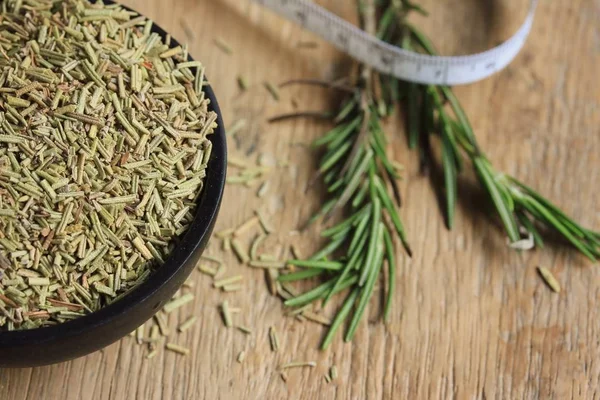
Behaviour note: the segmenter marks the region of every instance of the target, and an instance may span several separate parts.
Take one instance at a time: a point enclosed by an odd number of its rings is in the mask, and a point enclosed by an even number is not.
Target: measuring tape
[[[402,80],[425,84],[442,85],[455,85],[468,84],[484,79],[501,70],[513,61],[524,45],[531,30],[538,0],[530,0],[530,8],[526,20],[514,36],[502,44],[490,50],[470,56],[446,57],[419,54],[396,47],[366,33],[350,23],[321,7],[307,0],[252,0],[294,22],[329,42],[345,53],[383,73],[393,76]]]

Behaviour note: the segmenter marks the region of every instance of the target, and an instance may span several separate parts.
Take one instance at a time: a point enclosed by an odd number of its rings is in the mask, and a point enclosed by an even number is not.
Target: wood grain
[[[196,299],[169,321],[173,326],[193,314],[200,320],[194,328],[170,339],[193,349],[187,358],[163,351],[154,360],[145,360],[146,349],[126,338],[101,351],[71,362],[42,368],[0,371],[0,399],[120,400],[247,399],[600,399],[600,320],[596,301],[600,299],[600,271],[572,251],[558,246],[520,255],[507,249],[501,230],[486,217],[488,205],[468,176],[461,184],[458,220],[454,232],[446,232],[429,179],[418,173],[416,156],[407,152],[400,122],[393,119],[388,124],[394,158],[406,164],[406,175],[401,184],[406,203],[402,213],[416,257],[398,261],[398,291],[390,324],[381,324],[376,303],[351,344],[337,340],[327,353],[316,350],[325,328],[286,317],[280,301],[267,293],[262,272],[240,266],[228,256],[228,273],[244,274],[245,291],[224,295],[211,288],[208,277],[194,275]],[[193,55],[205,63],[228,125],[244,117],[250,124],[229,143],[230,153],[255,160],[261,152],[291,164],[269,175],[271,190],[263,202],[255,197],[256,188],[228,186],[218,228],[236,226],[251,216],[254,209],[263,207],[280,233],[269,238],[266,248],[279,252],[293,242],[307,254],[318,245],[314,229],[300,236],[290,236],[314,211],[322,197],[318,190],[304,191],[314,171],[315,155],[304,145],[327,129],[323,123],[305,120],[269,125],[265,118],[294,110],[293,99],[301,110],[325,110],[335,106],[335,93],[304,87],[283,89],[281,102],[275,102],[261,85],[266,80],[278,82],[293,78],[331,78],[341,76],[351,65],[348,59],[320,41],[317,49],[298,49],[297,42],[316,40],[312,35],[245,0],[123,0],[189,44]],[[600,2],[574,0],[567,2],[542,2],[527,48],[508,69],[484,82],[457,89],[481,142],[497,167],[530,183],[589,226],[600,228],[598,190],[600,160],[600,80],[597,73],[600,62]],[[415,21],[433,36],[444,54],[458,54],[481,50],[509,36],[525,13],[525,1],[421,0],[432,15]],[[216,306],[225,298],[244,309],[234,319],[255,329],[250,337],[223,326]],[[534,271],[539,264],[553,271],[563,287],[561,295],[550,292]],[[295,360],[316,360],[317,368],[291,370],[286,384],[276,371],[279,364]],[[319,3],[355,22],[354,2],[342,0],[324,0]],[[272,324],[279,331],[281,350],[274,354],[269,348],[267,330]],[[234,47],[234,55],[223,54],[212,42],[219,35]],[[328,385],[323,376],[331,365],[337,364],[340,378]],[[250,89],[242,94],[235,83],[238,73],[248,77]],[[235,362],[239,350],[248,352],[243,365]],[[213,243],[209,253],[218,254],[218,243]]]

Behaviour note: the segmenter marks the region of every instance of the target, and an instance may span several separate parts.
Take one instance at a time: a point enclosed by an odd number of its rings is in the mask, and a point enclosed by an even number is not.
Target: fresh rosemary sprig
[[[292,260],[290,264],[303,268],[297,272],[281,276],[279,280],[288,282],[322,276],[325,282],[302,295],[285,301],[286,306],[301,307],[318,300],[326,303],[336,294],[346,289],[350,289],[322,344],[323,349],[327,347],[342,324],[352,314],[345,338],[349,342],[353,337],[385,264],[388,268],[387,291],[384,314],[385,318],[389,316],[395,281],[396,248],[393,237],[398,237],[409,255],[410,250],[402,222],[396,208],[401,198],[395,181],[400,178],[398,168],[388,157],[386,152],[387,142],[381,126],[381,117],[373,84],[373,72],[367,66],[361,66],[361,74],[333,120],[336,127],[314,142],[314,147],[324,150],[318,173],[326,185],[330,198],[313,220],[321,218],[327,219],[338,211],[343,211],[347,217],[336,225],[321,233],[329,242],[308,260]],[[367,5],[360,10],[364,16],[366,30],[374,30],[374,6]]]
[[[403,226],[393,199],[394,195],[388,188],[391,182],[399,178],[398,171],[386,154],[386,141],[371,93],[363,85],[344,103],[335,121],[336,127],[315,142],[313,146],[324,149],[325,153],[321,161],[319,171],[327,187],[330,198],[313,220],[322,217],[326,219],[338,210],[344,209],[348,217],[336,225],[322,232],[322,236],[328,239],[328,243],[308,260],[294,260],[289,263],[303,269],[291,274],[283,275],[279,279],[290,282],[319,276],[325,278],[325,282],[312,290],[285,302],[287,306],[300,307],[321,299],[326,303],[335,294],[350,287],[350,294],[334,321],[323,343],[324,348],[328,346],[337,330],[350,313],[356,300],[358,302],[345,337],[347,341],[352,339],[384,264],[388,265],[388,283],[385,316],[389,314],[391,300],[394,288],[395,249],[392,236],[397,235],[410,253]],[[342,249],[341,256],[336,252]]]
[[[463,155],[467,156],[471,162],[481,185],[490,196],[510,240],[518,249],[524,234],[531,237],[536,245],[543,247],[541,227],[557,232],[583,254],[593,261],[600,257],[600,234],[583,228],[563,211],[532,189],[514,178],[497,171],[479,147],[468,118],[451,88],[444,86],[429,86],[410,83],[400,83],[389,77],[381,76],[382,87],[386,88],[383,99],[384,110],[388,111],[401,100],[406,113],[409,145],[412,149],[419,146],[422,154],[427,153],[430,145],[430,134],[437,134],[441,140],[442,160],[444,174],[446,206],[446,221],[449,228],[453,226],[458,195],[457,186],[458,175],[463,168]],[[410,3],[390,0],[378,3],[381,22],[379,26],[379,38],[406,49],[424,52],[432,55],[436,54],[434,47],[429,39],[414,26],[406,22],[406,17],[411,10],[423,11]]]
[[[526,248],[534,245],[543,246],[541,226],[555,230],[592,261],[600,256],[600,234],[584,228],[545,198],[516,179],[496,171],[480,148],[466,114],[451,89],[445,86],[429,86],[400,81],[390,76],[378,75],[378,81],[368,67],[361,65],[362,73],[355,86],[332,84],[328,86],[351,94],[343,103],[338,114],[333,120],[336,126],[313,144],[325,152],[320,164],[319,173],[326,185],[330,198],[312,221],[324,217],[326,221],[336,210],[345,210],[346,219],[321,233],[329,242],[309,260],[294,260],[289,263],[303,269],[278,277],[283,283],[321,277],[325,281],[315,288],[285,302],[286,306],[301,307],[321,299],[325,303],[339,292],[349,289],[346,299],[340,308],[322,344],[326,349],[342,324],[353,314],[344,340],[351,340],[372,294],[374,285],[386,263],[388,272],[384,319],[388,318],[394,289],[396,256],[394,238],[398,237],[410,255],[410,251],[403,226],[392,198],[401,203],[396,181],[399,177],[398,170],[386,155],[386,138],[381,126],[381,119],[391,114],[398,104],[403,104],[406,116],[409,147],[419,149],[424,160],[429,159],[431,137],[436,134],[441,142],[445,187],[447,226],[452,229],[458,197],[458,177],[464,167],[464,155],[470,160],[482,186],[489,194],[514,248]],[[359,2],[359,10],[365,23],[365,30],[390,43],[412,50],[435,54],[434,48],[427,37],[405,21],[411,11],[427,14],[420,7],[404,0],[372,1]]]

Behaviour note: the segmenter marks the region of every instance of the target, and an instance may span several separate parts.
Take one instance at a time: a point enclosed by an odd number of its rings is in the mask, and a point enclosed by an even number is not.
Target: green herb
[[[261,198],[262,200],[267,193],[269,189],[269,183],[266,181],[262,183],[257,193],[257,197]]]
[[[229,237],[227,237],[223,239],[223,251],[228,252],[230,252],[232,247],[231,245],[232,243],[232,239]]]
[[[196,323],[197,319],[197,317],[195,316],[191,316],[193,317],[190,317],[178,327],[178,331],[181,333],[185,332],[186,331]]]
[[[280,97],[279,91],[277,87],[270,82],[265,82],[264,85],[267,90],[275,101],[279,101]]]
[[[50,284],[50,280],[49,278],[37,277],[30,277],[28,280],[29,285],[32,286],[49,286]]]
[[[205,71],[200,63],[187,61],[187,46],[171,48],[156,34],[151,32],[152,22],[117,5],[111,6],[85,0],[59,1],[34,1],[8,0],[2,3],[2,52],[11,56],[0,61],[0,179],[0,267],[3,277],[0,300],[7,314],[23,316],[16,321],[0,316],[0,330],[26,329],[57,324],[95,311],[123,297],[161,266],[191,222],[196,209],[196,200],[201,192],[212,147],[209,136],[216,129],[216,113],[208,111],[209,101],[202,92]],[[166,311],[172,311],[191,299],[187,294],[165,305]],[[157,318],[162,335],[168,333],[162,313]]]
[[[226,130],[226,134],[229,136],[233,136],[235,135],[246,127],[247,123],[245,119],[241,119],[236,121],[227,129]]]
[[[217,274],[215,275],[215,279],[216,279],[223,275],[224,272],[225,274],[225,264],[221,264],[217,269]]]
[[[320,219],[327,223],[334,215],[343,214],[343,219],[321,233],[327,244],[308,259],[296,257],[287,264],[301,268],[278,276],[280,284],[319,277],[323,280],[318,286],[302,294],[294,294],[285,289],[278,291],[288,307],[301,307],[319,300],[326,303],[336,294],[349,289],[345,300],[338,310],[322,343],[322,348],[327,348],[342,325],[349,319],[344,340],[352,340],[374,291],[375,285],[387,268],[387,281],[385,293],[384,320],[389,319],[396,279],[397,239],[410,257],[411,251],[398,209],[401,199],[397,183],[401,169],[396,161],[387,156],[387,138],[380,121],[392,113],[398,103],[404,106],[408,124],[407,129],[409,146],[420,150],[421,156],[430,158],[430,135],[439,135],[446,196],[446,220],[449,227],[453,227],[458,196],[458,177],[465,166],[464,155],[470,160],[482,186],[488,193],[508,234],[513,248],[529,249],[532,241],[539,246],[543,245],[541,227],[556,231],[587,257],[593,260],[600,256],[600,234],[582,227],[557,207],[530,188],[516,179],[496,171],[483,153],[475,138],[472,128],[460,104],[450,88],[421,85],[399,81],[391,77],[375,73],[365,65],[360,65],[360,75],[349,83],[308,80],[289,81],[279,86],[302,84],[322,86],[337,90],[345,97],[336,113],[302,112],[271,118],[272,122],[292,118],[317,116],[330,118],[335,126],[312,145],[323,153],[317,176],[327,187],[328,199],[308,224]],[[422,9],[406,1],[385,0],[381,1],[368,0],[360,2],[359,9],[364,29],[395,45],[431,54],[436,54],[428,39],[406,21],[411,11],[423,13]]]
[[[154,318],[156,322],[159,327],[162,336],[169,336],[170,332],[167,321],[168,316],[167,318],[162,312],[160,312],[156,314],[155,313]]]
[[[176,310],[186,304],[194,300],[194,295],[190,293],[187,293],[183,295],[172,300],[165,304],[164,308],[163,306],[163,311],[168,314]]]
[[[167,343],[166,346],[167,349],[176,353],[186,356],[190,353],[190,350],[188,348],[172,343]]]
[[[444,173],[446,202],[445,209],[447,227],[452,228],[454,224],[456,205],[458,201],[458,176],[464,168],[464,158],[468,159],[473,167],[481,186],[493,204],[511,242],[511,247],[521,250],[531,248],[531,241],[538,246],[543,247],[543,234],[547,231],[553,231],[594,262],[600,255],[600,235],[581,226],[558,207],[531,188],[515,178],[498,171],[493,167],[477,141],[470,123],[463,109],[451,88],[444,86],[430,86],[399,82],[388,76],[380,76],[381,86],[389,88],[382,100],[386,112],[392,110],[396,103],[402,103],[406,110],[410,147],[418,148],[425,162],[432,161],[430,148],[431,136],[439,136],[441,144],[442,165]],[[422,9],[406,2],[386,1],[378,2],[380,15],[391,15],[379,28],[380,37],[392,44],[431,55],[437,54],[429,38],[406,20],[411,11],[423,13]]]
[[[214,41],[215,45],[225,53],[229,55],[233,54],[233,50],[231,46],[222,38],[218,37],[214,39]]]
[[[245,91],[247,90],[249,86],[247,78],[241,75],[239,76],[238,76],[237,80],[239,88],[243,91]]]
[[[246,176],[228,176],[226,179],[226,183],[229,184],[251,184],[255,179],[254,177]]]
[[[240,242],[236,239],[232,239],[231,242],[231,247],[232,247],[235,254],[241,263],[244,264],[248,263],[250,259],[246,251],[242,246]]]
[[[156,325],[152,325],[149,339],[147,339],[148,345],[149,350],[152,351],[156,349],[156,345],[157,343],[160,339],[160,330],[158,326]]]
[[[136,330],[136,340],[137,344],[142,344],[144,335],[145,326],[142,323]]]
[[[270,234],[274,232],[275,230],[268,221],[262,212],[258,210],[254,211],[262,228],[266,234]]]
[[[280,374],[281,379],[285,382],[289,381],[288,380],[288,376],[283,370]]]
[[[238,353],[237,360],[238,363],[242,363],[245,359],[246,355],[246,352],[244,351],[240,351],[242,352]]]
[[[286,268],[287,264],[285,262],[273,261],[249,261],[249,266],[257,268],[276,269],[281,269]]]
[[[224,285],[222,288],[224,292],[234,292],[242,290],[244,286],[241,284],[231,284],[227,285]]]
[[[267,235],[263,234],[261,234],[254,239],[251,245],[250,252],[250,259],[253,260],[250,264],[252,267],[252,262],[256,261],[258,258],[258,250],[261,245],[267,237]]]
[[[313,367],[317,367],[317,363],[314,361],[296,361],[294,362],[286,363],[280,366],[279,370],[283,370],[291,368]]]
[[[249,219],[242,224],[233,232],[233,236],[236,237],[243,235],[245,233],[255,225],[259,222],[259,218],[255,216]]]
[[[551,271],[543,267],[538,267],[537,269],[540,275],[548,286],[554,291],[554,292],[559,293],[561,292],[561,288],[560,284],[556,278],[554,276]]]
[[[221,306],[221,311],[223,319],[225,326],[229,328],[230,327],[232,326],[232,320],[228,302],[224,301]]]
[[[223,264],[223,260],[219,258],[206,255],[202,255],[201,258],[208,261],[215,263],[219,265]]]
[[[215,233],[215,237],[222,239],[226,238],[231,236],[235,230],[236,229],[230,228]]]
[[[279,348],[279,341],[277,333],[274,327],[270,325],[268,334],[269,336],[269,340],[272,352],[276,352]]]
[[[185,288],[193,289],[195,286],[195,282],[193,281],[188,281],[184,282],[182,286]]]
[[[155,349],[151,351],[146,355],[146,359],[151,359],[155,357],[158,353],[159,350],[157,349]]]
[[[217,280],[212,284],[216,288],[221,288],[232,284],[237,283],[243,280],[243,276],[239,275],[235,275],[237,276],[234,276]]]
[[[280,289],[281,284],[278,281],[279,273],[277,269],[270,268],[265,270],[266,278],[269,291],[273,296],[277,295],[277,294]]]
[[[252,333],[252,330],[249,328],[245,326],[238,326],[238,329],[242,332],[249,335]]]
[[[318,174],[325,182],[330,199],[311,221],[321,218],[328,220],[335,214],[342,212],[346,215],[345,219],[322,233],[329,243],[308,260],[293,260],[289,263],[304,270],[279,276],[280,282],[312,278],[319,275],[327,281],[309,292],[287,299],[286,306],[302,306],[318,300],[328,301],[337,293],[350,287],[352,294],[340,309],[332,322],[314,313],[308,313],[312,320],[331,326],[322,346],[326,348],[345,319],[352,315],[345,339],[351,340],[363,315],[385,263],[393,271],[396,246],[386,247],[386,238],[397,236],[409,254],[411,254],[404,228],[397,210],[400,198],[396,182],[400,175],[386,154],[387,141],[382,126],[373,72],[365,65],[353,88],[346,90],[348,94],[333,121],[336,125],[332,130],[314,142],[314,147],[324,151]],[[374,31],[374,5],[368,1],[361,9],[365,30]],[[386,296],[388,300],[393,296],[393,285],[389,284]]]
[[[329,372],[331,379],[332,380],[333,380],[337,379],[338,375],[337,367],[336,365],[332,365]]]
[[[199,264],[201,265],[198,265],[198,270],[205,274],[209,275],[213,277],[217,275],[217,270],[213,268],[203,264]]]
[[[311,311],[306,311],[302,312],[302,315],[309,320],[319,323],[326,326],[331,326],[332,322],[327,318],[322,315],[315,313]]]
[[[277,257],[271,254],[262,254],[258,256],[259,261],[277,261]]]

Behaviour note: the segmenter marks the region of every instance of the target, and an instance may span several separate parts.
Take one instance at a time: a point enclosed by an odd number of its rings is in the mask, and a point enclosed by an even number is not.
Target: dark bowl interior
[[[147,280],[122,299],[94,313],[54,326],[22,331],[0,332],[0,367],[30,367],[66,361],[94,352],[116,341],[131,332],[154,315],[173,295],[184,282],[196,265],[207,244],[215,224],[222,198],[225,183],[226,167],[226,139],[220,110],[211,87],[205,85],[205,93],[211,102],[210,109],[218,114],[218,129],[209,137],[213,145],[202,195],[200,196],[195,218],[179,244],[168,258],[163,266],[159,267]],[[155,24],[153,31],[165,38],[166,32]],[[171,46],[177,46],[178,42],[172,39]],[[106,5],[112,1],[105,0]]]

